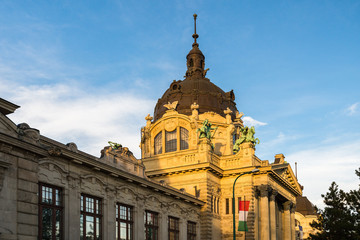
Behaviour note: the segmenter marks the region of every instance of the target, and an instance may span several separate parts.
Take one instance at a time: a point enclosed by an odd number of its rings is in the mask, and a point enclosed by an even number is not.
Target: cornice
[[[21,107],[8,101],[2,98],[0,98],[0,112],[4,114],[5,115],[11,114],[12,113],[18,108],[19,108]]]

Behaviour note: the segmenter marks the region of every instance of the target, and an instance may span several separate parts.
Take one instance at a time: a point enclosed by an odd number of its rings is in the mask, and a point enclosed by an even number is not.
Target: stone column
[[[283,204],[284,208],[284,221],[283,232],[284,240],[291,240],[291,224],[290,213],[291,203],[292,202],[288,201]]]
[[[260,195],[260,239],[263,240],[268,240],[270,239],[269,224],[269,204],[268,193],[269,195],[268,186],[266,185],[262,185],[259,187]]]
[[[296,210],[295,204],[291,204],[290,213],[291,226],[290,224],[291,232],[291,236],[292,240],[295,240],[295,208]]]
[[[279,193],[275,190],[272,190],[270,196],[270,239],[272,240],[276,240],[276,216],[275,201],[276,195]]]

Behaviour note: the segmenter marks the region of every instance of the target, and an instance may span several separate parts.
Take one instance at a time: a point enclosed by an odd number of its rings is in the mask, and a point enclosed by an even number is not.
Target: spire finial
[[[193,47],[196,46],[198,46],[197,39],[199,37],[197,33],[196,32],[196,24],[197,14],[195,14],[193,15],[194,19],[194,34],[192,36],[194,39]]]

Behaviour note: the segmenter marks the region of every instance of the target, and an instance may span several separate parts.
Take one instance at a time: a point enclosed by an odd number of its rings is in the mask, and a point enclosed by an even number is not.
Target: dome
[[[154,121],[160,119],[166,111],[168,109],[164,105],[170,102],[179,101],[176,110],[181,114],[190,115],[192,114],[191,105],[196,102],[199,106],[199,114],[207,112],[214,112],[220,114],[221,116],[225,116],[224,112],[228,107],[232,112],[232,117],[234,120],[237,109],[236,110],[235,96],[232,90],[229,92],[225,92],[220,88],[214,84],[206,77],[206,72],[210,69],[205,69],[205,57],[199,48],[199,44],[195,40],[199,37],[196,33],[196,20],[195,23],[195,34],[193,34],[194,42],[190,51],[187,56],[187,70],[184,80],[173,81],[170,86],[156,104],[154,112]],[[196,15],[194,15],[195,21],[196,19]]]

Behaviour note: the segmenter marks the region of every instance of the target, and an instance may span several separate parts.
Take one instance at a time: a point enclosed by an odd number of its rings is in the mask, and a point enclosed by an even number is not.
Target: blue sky
[[[225,91],[234,89],[238,111],[244,112],[249,124],[256,125],[256,135],[261,141],[256,153],[261,159],[272,162],[275,154],[283,153],[290,164],[298,163],[298,175],[300,183],[305,186],[304,193],[312,202],[321,206],[321,194],[326,192],[332,181],[336,181],[343,189],[357,188],[359,182],[354,173],[360,164],[360,1],[173,1],[0,1],[0,96],[22,107],[9,117],[16,123],[27,122],[43,134],[64,143],[75,142],[81,150],[99,156],[102,148],[111,140],[129,147],[139,157],[139,128],[145,124],[144,116],[152,113],[157,100],[169,86],[172,81],[182,79],[186,71],[185,56],[191,48],[193,28],[193,14],[198,13],[197,27],[200,47],[206,57],[206,67],[210,68],[207,77]]]

